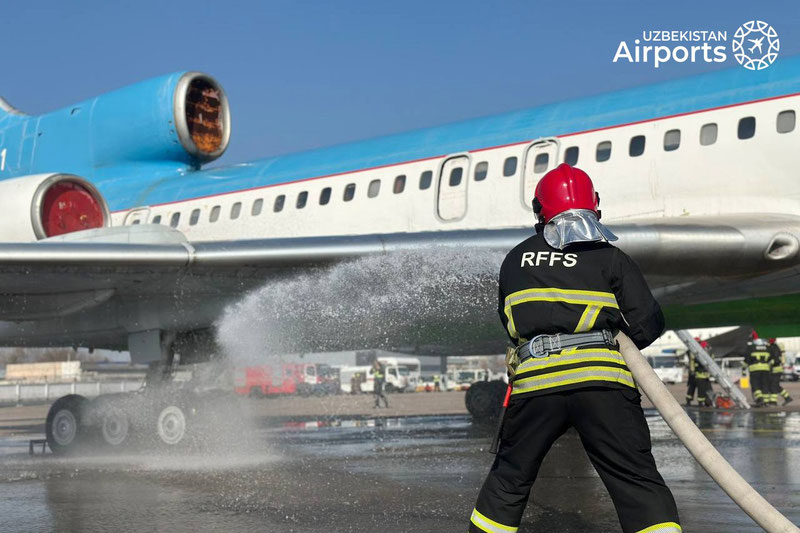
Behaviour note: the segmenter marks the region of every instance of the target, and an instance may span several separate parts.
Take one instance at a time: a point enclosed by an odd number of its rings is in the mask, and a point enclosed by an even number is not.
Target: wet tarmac
[[[472,424],[467,416],[425,417],[378,420],[288,423],[279,427],[262,426],[251,430],[255,438],[246,445],[231,444],[227,451],[183,456],[151,453],[73,458],[27,455],[27,440],[22,436],[0,437],[0,531],[29,532],[62,531],[99,532],[167,531],[174,532],[228,531],[319,532],[463,532],[479,488],[493,458],[487,451],[491,431]],[[726,458],[771,502],[797,524],[800,520],[800,413],[694,412],[690,413]],[[559,440],[545,461],[519,532],[549,532],[620,531],[612,503],[587,459],[575,434],[569,433]],[[760,531],[758,527],[731,502],[679,444],[660,417],[648,411],[655,458],[678,503],[685,531],[731,532]]]

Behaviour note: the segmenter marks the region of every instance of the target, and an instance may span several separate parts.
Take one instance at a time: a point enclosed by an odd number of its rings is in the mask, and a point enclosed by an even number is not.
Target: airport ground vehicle
[[[340,385],[341,391],[348,394],[352,392],[352,387],[356,376],[361,376],[360,381],[360,388],[361,392],[373,392],[374,388],[374,377],[373,368],[370,364],[360,366],[349,366],[340,368]],[[384,387],[385,392],[404,392],[409,385],[408,370],[404,365],[391,365],[384,363],[385,368],[386,380]]]
[[[652,355],[647,357],[648,362],[654,370],[657,376],[665,383],[679,383],[683,381],[684,368],[680,361],[679,357],[674,354],[660,354],[658,355]]]
[[[387,357],[378,357],[378,361],[382,363],[388,370],[393,368],[397,369],[398,376],[404,377],[406,381],[405,386],[401,387],[398,383],[398,390],[402,392],[407,390],[414,391],[417,385],[421,380],[421,363],[419,358],[415,357],[399,357],[395,356]]]
[[[455,370],[448,372],[446,390],[467,390],[474,382],[485,381],[499,380],[503,378],[487,369],[464,369],[460,370]]]
[[[334,369],[327,365],[306,363],[302,364],[288,363],[280,365],[262,365],[245,367],[236,369],[234,390],[236,394],[254,397],[262,397],[275,395],[296,394],[306,395],[315,394],[333,394],[338,393],[338,372]]]
[[[800,363],[796,354],[786,354],[785,358],[785,362],[783,366],[783,372],[781,378],[782,381],[796,381],[800,380]]]

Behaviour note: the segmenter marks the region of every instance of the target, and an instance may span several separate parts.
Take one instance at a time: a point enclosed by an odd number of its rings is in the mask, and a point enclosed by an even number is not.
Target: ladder
[[[695,356],[708,370],[711,375],[714,376],[720,386],[728,393],[738,406],[747,409],[751,408],[745,395],[736,385],[732,383],[713,359],[701,346],[687,330],[675,330],[675,332],[680,339]]]

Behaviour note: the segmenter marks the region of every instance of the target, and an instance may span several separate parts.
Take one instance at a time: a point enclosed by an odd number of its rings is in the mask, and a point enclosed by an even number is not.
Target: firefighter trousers
[[[661,533],[680,532],[678,513],[673,496],[657,470],[651,451],[650,433],[640,404],[639,392],[633,389],[588,388],[512,400],[507,410],[498,453],[480,492],[470,523],[470,532],[504,533],[517,531],[540,465],[553,443],[571,426],[576,429],[588,456],[609,492],[624,533],[657,531]]]
[[[713,392],[709,377],[696,377],[695,380],[697,389],[698,405],[712,406],[712,398]]]
[[[760,370],[754,371],[750,370],[750,383],[752,390],[753,398],[756,404],[763,404],[768,402],[771,390],[770,371]]]
[[[785,402],[789,397],[789,392],[782,388],[780,382],[782,373],[775,372],[771,372],[770,379],[771,383],[770,396],[770,403],[777,405],[778,399],[780,396]]]
[[[687,384],[687,390],[685,398],[687,405],[691,403],[694,399],[695,393],[697,388],[696,383],[695,375],[691,372],[688,377]]]

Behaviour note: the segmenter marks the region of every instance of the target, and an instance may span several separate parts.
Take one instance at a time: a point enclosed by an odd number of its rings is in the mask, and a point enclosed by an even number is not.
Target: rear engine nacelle
[[[41,116],[29,116],[6,111],[6,121],[0,129],[0,146],[3,150],[3,163],[0,167],[0,178],[13,177],[50,172],[55,169],[84,176],[97,184],[127,176],[145,176],[152,181],[166,175],[199,168],[202,164],[220,157],[228,146],[231,128],[230,112],[227,97],[218,82],[208,75],[197,72],[180,72],[147,80]]]
[[[73,232],[110,226],[111,218],[107,204],[96,188],[87,180],[71,174],[51,173],[31,175],[0,181],[0,242],[28,242]]]

